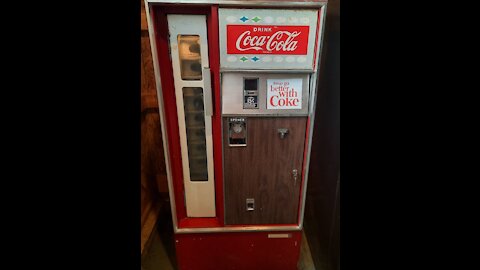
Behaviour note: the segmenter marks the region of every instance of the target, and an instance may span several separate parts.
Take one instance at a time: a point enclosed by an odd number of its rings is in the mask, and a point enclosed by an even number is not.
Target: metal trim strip
[[[180,4],[191,4],[195,5],[208,4],[217,4],[223,6],[253,6],[270,7],[274,6],[283,7],[321,7],[327,4],[327,0],[299,1],[269,1],[251,0],[249,1],[241,0],[189,0],[191,1],[186,0],[145,0],[146,2],[151,3],[157,3]]]
[[[148,0],[144,0],[145,4],[146,16],[151,49],[154,69],[155,81],[157,93],[157,98],[159,106],[159,110],[161,126],[162,137],[166,171],[167,175],[167,179],[169,194],[170,204],[174,231],[176,231],[178,226],[177,222],[176,207],[173,185],[169,151],[168,152],[169,147],[166,130],[166,124],[164,106],[162,89],[161,84],[160,67],[159,67],[156,41],[154,32],[153,21],[152,23],[153,17],[149,7]]]

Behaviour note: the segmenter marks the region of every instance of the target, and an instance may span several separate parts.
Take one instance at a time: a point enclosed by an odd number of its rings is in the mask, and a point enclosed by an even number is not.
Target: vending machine
[[[310,153],[314,119],[318,76],[327,1],[235,1],[215,1],[145,0],[160,112],[166,166],[175,238],[175,248],[179,269],[297,269],[300,250]]]

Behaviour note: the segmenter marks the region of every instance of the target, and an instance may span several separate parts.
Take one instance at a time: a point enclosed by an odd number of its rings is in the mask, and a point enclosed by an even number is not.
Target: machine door
[[[185,195],[186,212],[188,217],[215,217],[215,210],[214,171],[212,137],[212,104],[210,74],[208,53],[206,15],[167,15],[171,56],[173,70],[181,149]]]
[[[305,142],[306,117],[225,117],[223,122],[224,132],[224,172],[225,194],[225,223],[229,225],[250,224],[296,224],[298,220],[298,214]]]

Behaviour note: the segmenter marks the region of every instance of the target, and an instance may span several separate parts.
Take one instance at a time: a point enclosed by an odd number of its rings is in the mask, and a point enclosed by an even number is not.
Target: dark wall
[[[304,226],[314,262],[317,269],[339,270],[339,233],[340,159],[340,0],[330,0],[328,4],[323,47],[320,69],[316,112],[307,192]]]

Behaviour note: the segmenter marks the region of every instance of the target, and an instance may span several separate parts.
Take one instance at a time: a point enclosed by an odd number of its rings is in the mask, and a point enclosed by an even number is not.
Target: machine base
[[[229,233],[175,234],[175,241],[176,253],[179,269],[182,270],[258,270],[265,270],[269,269],[284,270],[296,270],[300,253],[301,237],[301,231],[288,231],[284,232],[263,232]]]

